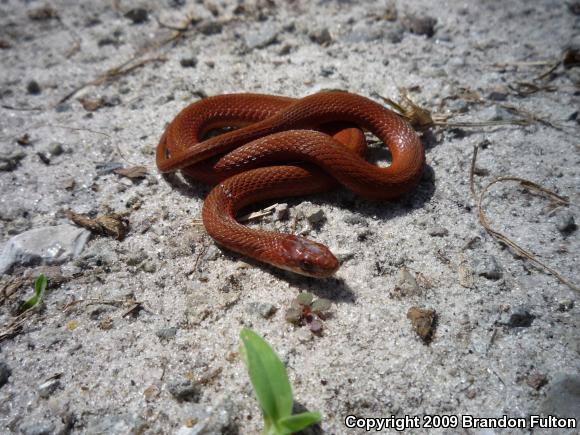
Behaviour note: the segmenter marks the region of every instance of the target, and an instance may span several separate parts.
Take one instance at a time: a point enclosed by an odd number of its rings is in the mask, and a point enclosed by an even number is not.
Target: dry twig
[[[511,248],[520,256],[526,258],[537,265],[546,270],[554,276],[561,282],[576,291],[580,292],[580,287],[575,284],[552,267],[547,265],[541,261],[532,253],[517,244],[504,234],[492,228],[485,214],[482,206],[485,195],[492,186],[500,182],[515,181],[524,187],[533,190],[549,197],[559,203],[565,205],[571,204],[567,199],[546,188],[531,181],[519,177],[507,176],[497,177],[487,184],[478,194],[475,189],[474,182],[474,173],[478,150],[478,146],[475,146],[471,164],[470,177],[470,189],[473,196],[477,203],[478,216],[481,224],[490,235],[505,245]]]

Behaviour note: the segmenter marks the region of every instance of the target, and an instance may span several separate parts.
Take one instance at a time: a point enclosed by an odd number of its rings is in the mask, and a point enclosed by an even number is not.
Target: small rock
[[[558,310],[563,312],[570,311],[574,306],[574,301],[570,299],[563,299],[565,300],[561,300],[558,305]]]
[[[325,218],[324,211],[320,208],[312,204],[308,203],[304,203],[301,208],[301,213],[311,225],[317,225],[323,222]]]
[[[48,153],[42,152],[36,152],[37,155],[43,164],[48,165],[50,164],[50,156]]]
[[[37,422],[33,421],[30,422],[25,419],[25,421],[21,426],[20,424],[19,430],[22,435],[52,435],[55,431],[55,427],[53,423],[46,421]]]
[[[129,10],[125,15],[126,18],[130,19],[133,23],[134,24],[141,24],[147,21],[148,19],[148,13],[146,9],[142,8],[136,8]]]
[[[15,151],[10,153],[0,153],[0,171],[11,171],[17,168],[21,160],[25,158],[26,154],[22,151]]]
[[[435,32],[434,28],[437,22],[437,19],[427,16],[415,16],[411,15],[407,16],[403,23],[407,29],[411,32],[415,34],[421,35],[425,35],[429,38],[433,36]]]
[[[279,28],[272,23],[266,22],[261,25],[258,31],[247,33],[244,38],[245,45],[248,50],[263,48],[267,46],[276,42],[279,34]]]
[[[165,340],[174,338],[175,337],[177,332],[177,328],[175,327],[167,327],[169,328],[164,328],[160,329],[154,334],[161,339],[165,339]]]
[[[197,29],[203,34],[207,36],[208,36],[221,33],[223,27],[222,23],[221,23],[217,21],[203,21],[197,25]]]
[[[564,235],[568,235],[577,229],[577,225],[575,222],[574,216],[571,212],[567,211],[560,214],[556,222],[556,226],[559,232]]]
[[[78,227],[65,224],[63,225],[37,228],[25,232],[13,237],[7,241],[0,256],[0,275],[6,273],[16,264],[21,265],[44,264],[61,264],[79,255],[84,248],[90,236],[90,232]]]
[[[98,176],[106,175],[112,173],[117,170],[121,169],[125,166],[121,163],[117,162],[100,162],[95,165],[96,172]]]
[[[167,388],[170,393],[179,401],[194,402],[198,402],[200,398],[201,392],[198,386],[194,384],[191,380],[175,380],[167,383]]]
[[[526,380],[527,385],[536,390],[539,390],[548,383],[548,379],[547,379],[546,375],[537,373],[529,376]]]
[[[196,57],[190,57],[188,58],[182,58],[180,61],[180,65],[185,68],[192,68],[197,66],[198,60]]]
[[[399,25],[397,25],[392,29],[386,32],[385,36],[388,41],[394,44],[396,44],[400,43],[403,39],[405,30],[403,26]]]
[[[27,92],[32,95],[37,95],[41,93],[41,88],[39,84],[34,80],[30,80],[27,84]]]
[[[251,314],[256,314],[260,316],[265,319],[267,319],[271,317],[275,314],[277,310],[276,306],[270,303],[266,302],[253,302],[247,305],[247,311]]]
[[[442,237],[447,236],[449,232],[448,231],[447,229],[441,226],[436,225],[436,226],[431,227],[428,234],[431,236],[436,237]]]
[[[0,388],[7,383],[9,378],[11,374],[11,370],[7,364],[3,362],[0,362]]]
[[[53,142],[49,144],[48,149],[48,153],[52,156],[57,156],[61,155],[64,151],[62,144],[61,144],[57,142]]]
[[[104,98],[100,97],[81,97],[83,98],[79,98],[79,101],[83,107],[86,111],[91,112],[95,111],[106,105]]]
[[[324,29],[317,30],[310,33],[309,36],[310,40],[317,43],[321,45],[327,45],[331,43],[332,41],[332,37],[328,29],[324,27]]]
[[[53,19],[58,19],[59,15],[55,9],[48,5],[46,5],[30,10],[27,15],[29,19],[36,21],[45,21]]]
[[[460,265],[457,272],[458,274],[458,279],[461,286],[465,288],[472,288],[474,283],[473,277],[473,273],[470,267],[466,265]]]
[[[289,213],[288,204],[286,203],[281,203],[276,205],[274,215],[274,219],[277,221],[284,221],[288,219],[289,217]]]
[[[509,95],[509,91],[507,87],[503,85],[497,85],[488,96],[489,99],[495,101],[505,101]]]
[[[140,267],[144,272],[151,273],[155,273],[157,270],[157,264],[154,259],[150,258],[148,258],[142,263]]]
[[[147,423],[140,417],[136,415],[124,414],[126,415],[110,415],[100,416],[84,428],[84,432],[91,434],[136,434],[145,433]]]
[[[510,314],[506,313],[502,313],[499,323],[503,324],[511,328],[522,327],[530,327],[535,317],[535,316],[530,313],[526,307],[520,306],[512,309]]]
[[[370,42],[383,38],[384,33],[383,29],[375,27],[371,27],[365,23],[355,27],[344,37],[344,41],[349,43]]]
[[[46,399],[50,397],[56,390],[56,389],[60,387],[61,384],[59,379],[51,379],[41,384],[38,388],[38,393],[40,397]]]
[[[475,270],[477,274],[491,280],[498,280],[502,277],[502,272],[500,267],[497,262],[494,256],[489,256],[476,260],[475,265]]]
[[[407,268],[401,268],[398,273],[396,285],[391,293],[393,296],[399,299],[418,295],[421,293],[421,289],[418,284],[416,279],[410,272]]]
[[[580,376],[576,374],[572,375],[560,375],[553,381],[547,394],[545,399],[541,405],[540,410],[543,415],[552,415],[563,418],[571,418],[580,419]]]

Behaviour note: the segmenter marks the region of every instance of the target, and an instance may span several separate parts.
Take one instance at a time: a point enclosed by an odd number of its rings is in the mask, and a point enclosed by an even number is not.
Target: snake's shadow
[[[315,204],[338,204],[343,208],[368,216],[374,219],[387,220],[409,213],[409,210],[420,208],[431,199],[435,191],[434,172],[431,167],[426,166],[420,183],[412,192],[395,200],[387,201],[370,201],[359,197],[343,188],[339,188],[332,191],[309,196],[308,200]],[[336,302],[354,303],[356,299],[355,291],[341,278],[333,277],[325,279],[310,278],[282,270],[245,257],[220,247],[224,255],[234,261],[242,259],[246,262],[287,282],[301,291],[306,291],[314,294],[319,297],[327,298]],[[212,187],[192,181],[186,177],[177,175],[173,174],[163,174],[164,179],[177,191],[188,198],[196,197],[205,198]],[[371,156],[371,160],[388,160],[389,155],[380,150]],[[290,198],[287,201],[290,208],[304,201],[304,197]],[[259,210],[264,204],[257,203],[251,206],[248,210]]]

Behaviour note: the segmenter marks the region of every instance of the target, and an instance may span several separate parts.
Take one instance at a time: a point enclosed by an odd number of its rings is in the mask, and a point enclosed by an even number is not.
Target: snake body
[[[390,199],[406,193],[415,187],[421,176],[424,163],[424,148],[411,126],[400,116],[367,98],[346,92],[322,92],[300,99],[254,94],[234,94],[209,97],[184,108],[167,127],[158,145],[156,159],[159,170],[165,172],[180,170],[196,180],[216,184],[204,202],[202,214],[204,224],[211,237],[224,247],[260,261],[301,274],[320,278],[332,275],[339,268],[339,262],[326,246],[299,236],[250,229],[236,222],[236,213],[247,205],[278,197],[305,195],[330,189],[338,183],[369,199]],[[366,145],[363,130],[371,131],[389,147],[393,162],[387,167],[378,167],[364,160]],[[203,140],[208,131],[225,127],[237,127],[233,131]]]

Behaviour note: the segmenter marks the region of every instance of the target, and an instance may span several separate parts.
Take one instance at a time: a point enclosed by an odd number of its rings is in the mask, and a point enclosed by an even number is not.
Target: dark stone
[[[142,8],[136,8],[129,10],[125,15],[126,18],[130,19],[133,23],[134,24],[141,24],[147,21],[148,19],[148,13],[146,9]]]
[[[196,67],[197,63],[198,63],[198,59],[194,57],[189,57],[191,58],[182,58],[180,61],[180,65],[185,68],[191,68]]]
[[[513,327],[530,327],[535,317],[535,316],[530,313],[525,307],[517,307],[513,309],[506,326]]]
[[[34,80],[30,80],[27,85],[27,92],[32,95],[39,95],[41,92],[41,88],[39,84]]]
[[[194,384],[191,380],[179,380],[177,381],[172,381],[167,383],[167,388],[170,393],[179,401],[194,402],[198,402],[200,398],[201,392],[198,386]]]
[[[424,35],[430,38],[436,33],[434,28],[437,22],[435,18],[427,16],[408,16],[404,21],[405,27],[412,33],[420,35]]]
[[[205,21],[198,24],[197,29],[203,34],[207,36],[221,33],[223,27],[222,23],[215,21]]]
[[[568,235],[577,229],[577,225],[575,222],[574,215],[569,212],[564,212],[558,216],[557,223],[556,221],[556,226],[559,232],[564,235]]]
[[[3,362],[0,362],[0,388],[8,382],[8,379],[12,373],[11,370],[7,364]]]

